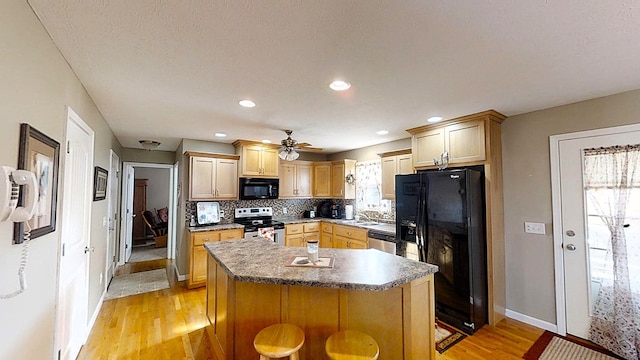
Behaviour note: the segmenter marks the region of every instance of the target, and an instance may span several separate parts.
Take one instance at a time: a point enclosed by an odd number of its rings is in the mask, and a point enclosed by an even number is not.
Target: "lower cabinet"
[[[242,239],[244,235],[244,229],[230,229],[228,230],[224,230],[197,232],[191,234],[190,255],[190,271],[187,286],[191,288],[201,287],[206,285],[207,269],[207,252],[203,245],[204,243],[209,242]]]
[[[333,248],[358,249],[368,249],[368,230],[355,227],[348,226],[342,225],[334,225],[333,230]]]
[[[309,222],[311,223],[291,224],[285,226],[285,246],[300,247],[305,247],[307,241],[311,240],[320,241],[320,222]]]
[[[333,224],[325,222],[321,222],[321,236],[319,246],[322,248],[332,248],[334,247],[333,242]]]

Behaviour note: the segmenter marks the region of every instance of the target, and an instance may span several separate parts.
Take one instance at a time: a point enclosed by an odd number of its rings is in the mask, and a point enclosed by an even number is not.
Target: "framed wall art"
[[[108,171],[100,167],[96,166],[94,172],[94,188],[93,201],[105,200],[106,196],[108,177]]]
[[[35,215],[28,223],[31,230],[29,238],[33,239],[55,231],[56,225],[57,196],[59,155],[60,146],[58,142],[27,124],[23,123],[20,128],[20,134],[18,168],[28,170],[35,174],[39,192]],[[21,223],[14,223],[14,243],[18,244],[23,242],[25,225]],[[18,201],[18,206],[24,206],[25,200],[25,192],[30,190],[26,187],[22,187]]]

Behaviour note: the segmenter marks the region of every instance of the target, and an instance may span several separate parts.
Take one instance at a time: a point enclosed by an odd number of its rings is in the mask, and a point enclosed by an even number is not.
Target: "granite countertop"
[[[363,250],[353,249],[319,249],[319,257],[334,257],[334,268],[285,267],[288,260],[295,256],[306,256],[306,248],[294,247],[285,247],[266,240],[244,240],[204,243],[205,247],[209,253],[225,270],[227,274],[237,281],[274,284],[337,288],[372,291],[384,291],[439,271],[437,266],[411,260],[372,249]]]
[[[220,224],[208,226],[202,226],[194,227],[188,226],[186,229],[190,232],[195,232],[214,231],[218,230],[239,229],[244,229],[244,226],[236,223],[228,223],[226,224]]]
[[[285,225],[306,223],[313,222],[318,222],[322,221],[340,225],[352,226],[365,229],[378,231],[395,236],[396,228],[395,224],[385,223],[362,222],[358,222],[354,220],[337,219],[325,218],[278,218],[274,220],[282,221]]]

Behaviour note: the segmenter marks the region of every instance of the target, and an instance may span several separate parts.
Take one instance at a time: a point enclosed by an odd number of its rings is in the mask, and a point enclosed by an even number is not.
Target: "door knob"
[[[575,245],[573,244],[567,244],[566,247],[567,250],[571,251],[575,251],[577,249]]]

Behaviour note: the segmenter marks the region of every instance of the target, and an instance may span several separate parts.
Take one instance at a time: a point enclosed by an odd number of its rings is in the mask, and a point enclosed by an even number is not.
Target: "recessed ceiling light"
[[[218,132],[214,134],[217,137],[224,138],[222,137],[227,137],[227,134],[225,133]]]
[[[376,134],[381,135],[386,135],[390,132],[386,130],[379,130],[381,131],[377,131]]]
[[[267,139],[266,139],[265,139],[261,141],[263,142],[261,143],[268,144],[272,143],[272,141]]]
[[[436,123],[441,121],[444,119],[440,116],[432,116],[427,119],[427,122],[432,123]]]
[[[253,101],[249,100],[240,100],[239,102],[239,106],[240,105],[247,108],[251,108],[256,106],[256,105]]]
[[[352,85],[348,82],[341,80],[335,80],[337,81],[333,81],[329,86],[332,90],[337,91],[344,91],[350,88],[351,86]]]

